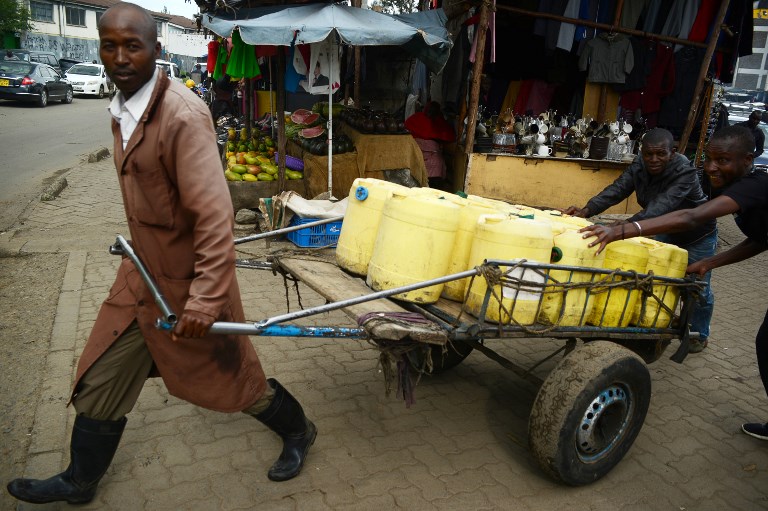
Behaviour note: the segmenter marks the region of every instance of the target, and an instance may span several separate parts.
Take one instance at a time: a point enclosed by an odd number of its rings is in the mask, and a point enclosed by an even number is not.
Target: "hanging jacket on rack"
[[[634,68],[634,59],[629,39],[620,34],[603,33],[588,42],[579,60],[579,68],[583,71],[589,67],[588,82],[625,84],[627,74]]]

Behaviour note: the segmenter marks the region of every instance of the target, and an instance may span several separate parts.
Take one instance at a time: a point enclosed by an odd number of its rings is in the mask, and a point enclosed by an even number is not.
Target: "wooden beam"
[[[484,0],[480,5],[480,13],[476,36],[477,40],[475,59],[473,70],[467,121],[465,151],[468,154],[472,153],[473,148],[478,109],[480,86],[484,63],[485,45],[487,32],[489,21],[489,0]]]
[[[723,27],[723,23],[726,15],[730,0],[722,0],[718,13],[713,24],[713,28],[696,83],[693,98],[684,129],[679,142],[678,150],[684,154],[686,149],[687,143],[693,128],[693,124],[697,116],[699,105],[701,101],[700,97],[705,83],[705,80],[718,39]]]
[[[286,60],[283,46],[278,46],[276,61],[276,67],[277,83],[276,87],[277,99],[277,104],[276,109],[278,137],[277,144],[279,157],[278,162],[278,187],[281,192],[285,190],[285,172],[286,150],[287,142],[285,130],[285,78]]]
[[[565,23],[591,27],[608,31],[612,30],[619,33],[638,36],[653,40],[704,48],[708,46],[705,43],[695,42],[684,39],[656,34],[618,26],[613,27],[609,24],[593,22],[589,20],[575,19],[547,13],[530,11],[529,10],[497,4],[496,11],[505,11],[520,15],[529,16],[537,18],[548,19]]]

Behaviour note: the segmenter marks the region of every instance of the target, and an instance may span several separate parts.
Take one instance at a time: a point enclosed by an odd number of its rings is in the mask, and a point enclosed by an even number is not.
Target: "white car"
[[[162,69],[167,75],[170,79],[179,82],[183,82],[180,75],[181,74],[179,68],[175,63],[168,61],[158,59],[156,62],[156,66]]]
[[[94,95],[102,99],[106,94],[110,94],[113,86],[111,82],[107,77],[104,66],[100,64],[84,63],[79,63],[69,68],[64,77],[72,84],[74,95]]]

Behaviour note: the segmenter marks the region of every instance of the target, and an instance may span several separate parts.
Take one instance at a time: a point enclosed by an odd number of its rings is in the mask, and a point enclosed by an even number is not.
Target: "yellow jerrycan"
[[[524,259],[530,262],[549,263],[551,255],[553,239],[550,225],[533,220],[495,215],[481,215],[477,224],[468,262],[468,269],[480,265],[487,259],[498,259],[514,261]],[[540,307],[541,295],[544,288],[545,276],[530,269],[516,268],[507,277],[532,284],[510,287],[497,284],[493,288],[496,295],[501,298],[501,303],[492,295],[485,316],[486,320],[506,324],[513,321],[523,325],[535,324]],[[467,296],[466,307],[469,312],[477,317],[481,314],[483,301],[488,287],[485,279],[479,275],[474,278]],[[501,267],[502,273],[510,269],[507,267]]]
[[[362,178],[356,178],[352,184],[349,195],[347,208],[335,252],[337,265],[353,274],[366,275],[373,248],[380,222],[385,201],[396,191],[401,194],[408,194],[409,188],[378,179]]]
[[[401,194],[395,191],[384,205],[381,221],[368,267],[367,284],[374,290],[385,290],[426,281],[446,275],[458,227],[460,207],[452,202],[423,194]],[[440,284],[392,296],[393,298],[416,303],[435,303],[441,295],[444,285]]]
[[[496,210],[490,205],[477,202],[468,202],[460,209],[458,228],[448,268],[447,274],[459,273],[468,269],[468,262],[478,220],[482,214],[493,214]],[[448,299],[460,302],[464,301],[469,277],[445,283],[442,296]]]
[[[625,327],[629,325],[634,311],[635,305],[639,299],[640,290],[631,290],[627,287],[594,288],[595,298],[593,309],[587,322],[592,325],[606,327]],[[614,241],[607,245],[605,250],[604,269],[609,270],[635,271],[639,274],[645,273],[649,257],[647,245],[636,239]],[[606,274],[602,278],[608,283],[627,280],[622,277],[614,276],[608,279]]]
[[[631,324],[645,328],[669,328],[673,316],[665,308],[675,312],[680,294],[679,288],[660,283],[652,287],[653,296],[641,296],[636,305]],[[646,238],[636,238],[648,246],[649,250],[649,258],[646,273],[652,272],[656,276],[675,278],[684,278],[688,260],[688,251],[673,245]],[[665,307],[660,305],[662,302]]]
[[[477,203],[489,206],[494,208],[501,212],[505,212],[512,206],[508,203],[503,201],[470,194],[467,196],[467,200],[472,203]]]
[[[600,279],[602,275],[583,271],[550,270],[549,275],[549,280],[552,284],[547,286],[543,299],[542,310],[538,319],[543,323],[564,326],[583,326],[592,311],[594,296],[587,293],[586,284]],[[603,269],[605,251],[595,256],[596,248],[587,246],[592,240],[583,238],[583,234],[571,229],[566,229],[562,233],[554,235],[553,264]]]

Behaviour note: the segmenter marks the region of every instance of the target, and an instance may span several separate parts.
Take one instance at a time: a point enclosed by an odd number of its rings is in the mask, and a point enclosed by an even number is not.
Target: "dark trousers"
[[[767,395],[768,393],[768,310],[763,322],[758,331],[756,338],[756,354],[760,375]]]

